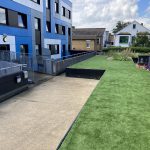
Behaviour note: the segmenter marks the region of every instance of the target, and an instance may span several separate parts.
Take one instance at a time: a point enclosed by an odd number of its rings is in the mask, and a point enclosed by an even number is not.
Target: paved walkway
[[[12,98],[5,102],[0,104],[0,150],[55,150],[60,141],[81,109],[85,103],[98,82],[99,81],[85,79],[69,78],[62,76],[58,76],[42,84],[19,95]]]

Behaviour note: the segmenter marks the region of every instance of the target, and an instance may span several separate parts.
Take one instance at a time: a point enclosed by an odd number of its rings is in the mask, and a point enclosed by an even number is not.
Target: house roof
[[[117,35],[132,35],[128,32],[121,32]]]
[[[150,30],[135,20],[135,21],[132,22],[124,28],[116,33],[116,35],[120,35],[121,31],[122,33],[124,29],[128,28],[128,26],[130,26],[132,24],[137,23],[138,24],[144,28],[145,28],[146,31],[150,33]]]
[[[77,29],[73,29],[72,33],[73,39],[96,39],[98,37],[104,36],[103,35],[105,31],[105,28],[75,28]]]

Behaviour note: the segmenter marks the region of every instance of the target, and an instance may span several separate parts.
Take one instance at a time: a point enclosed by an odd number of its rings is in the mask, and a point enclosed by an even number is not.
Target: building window
[[[46,30],[47,32],[51,32],[51,26],[49,21],[47,21],[46,24]]]
[[[65,35],[65,26],[62,26],[62,34]]]
[[[69,14],[69,19],[71,19],[71,11],[68,10]]]
[[[28,55],[28,45],[26,44],[22,44],[24,45],[20,45],[20,53],[23,55]]]
[[[46,8],[49,9],[50,9],[50,0],[46,0]]]
[[[59,0],[55,0],[55,12],[58,13],[59,13]]]
[[[36,56],[37,55],[41,55],[41,45],[39,44],[37,45],[35,45]]]
[[[136,24],[133,24],[133,29],[136,29]]]
[[[100,44],[100,39],[97,39],[97,44]]]
[[[7,17],[6,12],[7,10],[3,8],[0,8],[0,24],[7,24]]]
[[[71,36],[71,28],[68,28],[68,36]]]
[[[59,54],[59,45],[48,45],[48,47],[50,51],[51,55],[55,55]]]
[[[38,4],[40,4],[40,0],[30,0]]]
[[[86,48],[90,48],[91,42],[90,40],[86,40]]]
[[[23,28],[27,28],[27,16],[23,14],[19,13],[18,14],[18,26]]]
[[[129,37],[127,36],[121,36],[120,38],[120,42],[119,40],[120,44],[128,44],[129,40]]]
[[[70,52],[71,48],[71,45],[69,43],[68,45],[68,49]]]
[[[62,14],[65,18],[65,7],[62,7]]]
[[[59,25],[57,23],[55,26],[55,33],[58,34],[59,34]]]
[[[0,51],[10,51],[10,45],[6,44],[7,45],[3,44],[0,44]]]
[[[35,30],[39,30],[40,32],[40,19],[36,18],[35,19]]]

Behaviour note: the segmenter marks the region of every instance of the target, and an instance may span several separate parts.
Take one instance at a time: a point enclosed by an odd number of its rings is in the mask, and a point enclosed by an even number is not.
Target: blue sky
[[[150,0],[141,0],[138,2],[139,10],[139,16],[141,17],[145,15],[145,12],[147,8],[148,8],[150,4]]]

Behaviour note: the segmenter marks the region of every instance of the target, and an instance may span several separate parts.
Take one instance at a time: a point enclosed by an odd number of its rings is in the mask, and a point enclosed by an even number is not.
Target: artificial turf
[[[61,147],[60,150],[150,150],[150,72],[143,70],[137,69],[133,63],[134,62],[127,62],[115,61],[107,60],[105,57],[97,56],[85,61],[77,64],[71,67],[78,68],[92,68],[107,69],[104,75],[97,86],[85,105],[73,127],[66,138]]]

